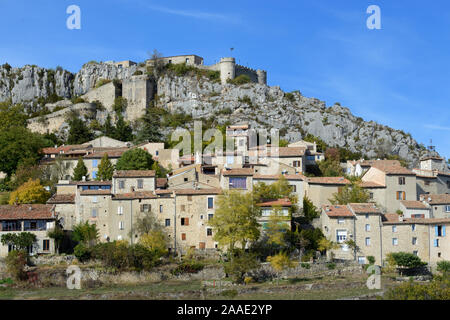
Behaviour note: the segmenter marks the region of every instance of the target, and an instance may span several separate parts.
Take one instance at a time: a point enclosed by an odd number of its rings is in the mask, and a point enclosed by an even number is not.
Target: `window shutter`
[[[434,247],[438,247],[438,241],[436,238],[434,241]]]
[[[185,218],[185,225],[188,226],[189,224],[189,218]]]
[[[438,227],[436,224],[435,229],[435,235],[437,238],[438,234]]]
[[[443,226],[442,227],[442,236],[445,237],[446,235],[446,229],[445,225]]]

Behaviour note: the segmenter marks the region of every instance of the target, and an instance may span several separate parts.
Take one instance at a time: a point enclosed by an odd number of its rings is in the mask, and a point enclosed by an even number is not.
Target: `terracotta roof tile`
[[[213,188],[209,188],[211,189],[178,189],[174,190],[177,195],[200,195],[219,194],[222,192],[221,189]]]
[[[238,168],[234,169],[226,170],[227,169],[222,170],[223,177],[224,176],[252,176],[254,173],[254,169],[252,168]]]
[[[322,206],[323,211],[330,217],[352,217],[354,216],[350,209],[345,205],[341,205],[331,206],[323,205],[325,206]]]
[[[279,199],[275,200],[265,201],[261,203],[256,204],[257,206],[262,207],[268,207],[277,206],[288,207],[292,206],[291,200],[283,198],[285,199]]]
[[[387,186],[377,183],[378,182],[368,181],[362,181],[360,185],[363,188],[384,188]]]
[[[159,188],[164,188],[166,187],[168,183],[168,179],[166,178],[157,178],[156,181],[156,187]]]
[[[448,204],[450,204],[450,194],[423,194],[425,195],[420,195],[420,198],[427,202],[431,205]]]
[[[116,178],[130,178],[149,177],[155,177],[155,170],[118,170],[120,171],[115,171],[113,177]]]
[[[135,192],[120,194],[114,194],[112,198],[114,200],[125,200],[132,199],[130,200],[137,199],[153,199],[158,197],[153,192],[149,191],[141,191],[139,192]]]
[[[79,186],[86,185],[110,185],[113,183],[110,181],[76,181],[72,182],[71,180],[70,184],[75,184]]]
[[[83,157],[86,159],[100,159],[104,156],[105,152],[108,156],[108,158],[120,158],[124,152],[125,152],[132,149],[126,148],[115,148],[117,149],[113,149],[98,151],[96,151],[92,153],[85,156]]]
[[[351,184],[351,182],[347,179],[343,177],[308,177],[307,180],[308,183],[313,184],[323,184],[342,185]]]
[[[287,175],[289,174],[281,175],[266,175],[256,174],[252,177],[256,180],[277,180],[281,178],[282,177],[286,178],[288,180],[304,180],[305,178],[306,177],[300,174],[295,174]]]
[[[84,196],[93,195],[109,195],[111,194],[111,190],[82,190],[81,192],[80,190],[80,195],[86,195]]]
[[[404,208],[411,209],[427,209],[427,206],[420,201],[402,200],[403,201],[399,201],[406,207]]]
[[[404,167],[403,167],[399,164],[392,164],[386,160],[382,162],[380,161],[376,162],[371,166],[378,169],[386,173],[386,174],[403,175],[415,175],[415,173],[408,169]]]
[[[47,204],[74,204],[75,202],[75,194],[54,194],[47,202]]]
[[[0,220],[24,220],[47,219],[54,219],[53,205],[43,204],[23,204],[19,205],[0,205]]]
[[[303,147],[277,147],[279,148],[274,147],[270,147],[266,149],[268,150],[259,150],[258,153],[259,156],[278,157],[302,157],[305,153],[307,148]]]
[[[372,203],[350,203],[349,206],[353,212],[358,214],[373,213],[381,213],[380,209],[379,209]]]

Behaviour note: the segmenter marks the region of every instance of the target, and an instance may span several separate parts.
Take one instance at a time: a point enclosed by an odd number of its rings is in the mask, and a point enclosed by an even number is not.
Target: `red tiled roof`
[[[112,149],[100,151],[96,151],[92,153],[85,156],[83,157],[86,159],[100,159],[104,156],[105,152],[108,156],[108,158],[120,158],[124,152],[125,152],[132,149],[126,148],[115,148],[117,149]]]
[[[323,184],[342,185],[351,184],[351,182],[347,179],[343,177],[308,177],[307,180],[308,183],[313,184]]]
[[[362,181],[360,184],[361,187],[364,188],[384,188],[387,186],[377,183],[378,182],[368,181]]]
[[[372,203],[349,203],[348,205],[353,212],[358,214],[375,213],[381,213],[381,211]]]
[[[422,198],[431,205],[437,205],[450,204],[450,194],[424,194],[419,196]]]
[[[118,170],[120,171],[115,171],[113,177],[116,178],[130,178],[149,177],[155,177],[155,170]]]
[[[406,207],[404,208],[411,209],[427,209],[427,206],[420,201],[402,200],[403,201],[399,201]]]
[[[220,194],[221,192],[221,190],[216,188],[209,188],[205,189],[178,189],[174,190],[177,195],[203,195],[216,194]]]
[[[166,187],[168,183],[168,179],[166,178],[157,178],[156,181],[156,187],[158,188],[162,188]]]
[[[302,157],[305,153],[307,148],[303,147],[277,147],[279,148],[274,147],[270,147],[266,149],[268,150],[259,150],[258,153],[259,156],[278,157]]]
[[[288,180],[304,180],[305,178],[306,177],[300,174],[295,174],[287,175],[289,174],[281,175],[283,174],[277,175],[266,175],[256,174],[252,177],[256,180],[277,180],[281,178],[282,177],[286,178]]]
[[[450,218],[404,218],[403,221],[400,221],[400,216],[397,214],[385,214],[382,216],[383,224],[441,224],[439,223],[446,224],[450,224]]]
[[[74,204],[75,202],[75,194],[54,194],[47,202],[47,204]]]
[[[395,213],[387,213],[383,215],[382,214],[382,219],[383,223],[398,223],[399,221],[399,215]]]
[[[254,173],[254,169],[252,168],[237,168],[235,169],[231,169],[227,170],[227,169],[222,170],[223,177],[224,176],[252,176]]]
[[[275,206],[288,207],[292,206],[292,204],[290,200],[285,198],[283,199],[279,199],[275,200],[267,201],[260,203],[256,204],[257,206],[262,207],[270,207]]]
[[[322,206],[323,211],[330,217],[352,217],[354,216],[350,209],[345,205],[341,205],[331,206],[323,205],[325,206]]]
[[[415,173],[408,169],[404,167],[403,167],[399,164],[393,164],[390,162],[386,162],[389,160],[383,160],[385,161],[380,161],[376,162],[371,166],[382,171],[387,174],[400,175],[416,175]]]
[[[0,205],[0,220],[24,220],[47,219],[54,219],[53,205],[43,204],[23,204],[19,205]]]
[[[152,192],[150,191],[141,191],[139,192],[135,192],[120,194],[114,194],[112,199],[114,200],[141,199],[153,199],[158,197]]]
[[[110,185],[113,183],[110,181],[76,181],[72,182],[71,180],[71,184],[73,184],[73,183],[79,186],[82,185]]]
[[[80,195],[109,195],[111,194],[111,190],[82,190],[81,192],[80,190]]]
[[[58,154],[63,153],[65,154],[72,150],[82,148],[86,148],[86,146],[84,145],[63,145],[55,148],[53,147],[43,148],[42,151],[45,154]]]

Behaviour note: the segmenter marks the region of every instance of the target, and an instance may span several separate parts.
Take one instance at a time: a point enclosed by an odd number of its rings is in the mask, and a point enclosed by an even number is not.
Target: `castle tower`
[[[235,77],[235,67],[236,63],[235,62],[235,58],[229,57],[225,57],[227,58],[221,58],[220,61],[220,69],[221,83],[224,84],[226,83],[228,79],[234,79]]]
[[[266,85],[267,83],[267,72],[264,70],[262,70],[258,69],[257,72],[258,83],[261,84],[262,84]]]

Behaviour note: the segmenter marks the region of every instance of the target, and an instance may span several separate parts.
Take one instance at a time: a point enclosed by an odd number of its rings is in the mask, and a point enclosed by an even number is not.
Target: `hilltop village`
[[[225,191],[234,190],[243,193],[249,192],[257,184],[272,184],[281,179],[286,179],[298,201],[296,211],[290,214],[293,204],[288,198],[266,199],[257,205],[261,208],[260,224],[263,231],[276,207],[286,216],[292,229],[297,228],[296,218],[302,215],[302,201],[306,196],[321,213],[313,222],[328,239],[339,244],[339,248],[333,250],[335,258],[353,260],[365,265],[368,256],[374,256],[377,264],[382,264],[388,253],[401,251],[413,253],[431,265],[450,258],[449,235],[445,232],[450,223],[450,173],[441,171],[443,159],[436,157],[422,158],[420,167],[409,171],[396,160],[361,160],[342,163],[342,177],[308,177],[304,175],[305,167],[324,160],[324,154],[317,151],[316,144],[301,140],[284,147],[274,147],[269,144],[248,148],[249,127],[246,123],[227,126],[226,135],[235,141],[235,152],[214,154],[207,159],[195,154],[180,156],[178,149],[164,149],[164,143],[150,142],[134,145],[105,137],[101,137],[81,145],[66,145],[44,149],[42,162],[49,163],[60,160],[67,169],[65,178],[56,184],[56,193],[44,204],[0,205],[1,233],[24,231],[35,233],[38,239],[34,253],[47,254],[55,252],[54,240],[47,237],[47,231],[57,224],[69,232],[78,223],[87,221],[96,225],[102,242],[125,240],[131,244],[139,242],[133,226],[138,218],[148,212],[154,213],[171,239],[168,248],[172,253],[185,254],[191,247],[200,250],[216,250],[219,244],[214,240],[214,229],[207,223],[215,214],[218,197]],[[123,154],[133,149],[142,149],[163,167],[172,169],[165,178],[157,177],[155,170],[115,170],[110,181],[97,180],[101,159],[106,155],[112,164],[116,164]],[[368,203],[350,203],[343,205],[331,205],[330,198],[352,183],[347,177],[361,177],[360,185],[369,195]],[[73,171],[81,156],[88,173],[79,181],[73,181]],[[346,243],[351,238],[359,249],[356,257]],[[12,249],[1,245],[0,254],[4,256]]]
[[[62,144],[40,150],[43,157],[38,161],[41,166],[58,166],[58,181],[45,203],[19,203],[12,197],[9,205],[0,205],[0,235],[28,232],[36,236],[35,245],[26,248],[31,255],[50,255],[58,252],[58,245],[48,232],[59,228],[68,235],[84,222],[97,227],[99,243],[123,242],[133,245],[139,243],[142,235],[136,227],[137,223],[149,214],[153,215],[168,238],[167,251],[180,257],[191,251],[214,252],[223,249],[216,237],[217,227],[210,224],[221,204],[220,197],[231,192],[247,194],[281,182],[289,184],[289,193],[281,197],[262,197],[255,205],[258,211],[258,226],[263,236],[269,228],[273,216],[280,215],[290,231],[318,230],[331,245],[324,251],[335,259],[366,264],[371,260],[378,265],[384,265],[389,253],[402,252],[413,254],[434,268],[439,262],[450,260],[450,237],[445,230],[450,224],[450,170],[444,159],[432,153],[423,155],[413,168],[408,168],[402,160],[378,158],[340,161],[333,169],[335,174],[316,176],[307,170],[329,161],[332,155],[319,148],[317,143],[298,138],[298,133],[292,136],[289,128],[285,129],[283,147],[263,140],[255,147],[250,142],[252,124],[249,120],[226,124],[225,137],[234,146],[232,151],[216,151],[212,153],[184,152],[156,139],[139,143],[122,141],[104,135],[80,144]],[[221,86],[222,94],[232,91],[226,84],[241,78],[271,93],[280,91],[266,87],[267,73],[238,65],[234,58],[223,58],[215,65],[205,66],[201,57],[193,54],[149,60],[143,65],[128,61],[106,63],[115,73],[111,77],[121,79],[119,86],[117,81],[101,81],[100,85],[90,84],[88,91],[79,89],[78,104],[65,99],[46,106],[51,112],[27,120],[28,129],[39,134],[60,134],[68,131],[67,115],[75,110],[82,121],[88,121],[87,113],[95,111],[95,121],[103,126],[108,116],[132,122],[145,115],[149,103],[167,103],[167,109],[173,108],[177,101],[167,100],[155,90],[155,83],[144,72],[157,69],[158,65],[179,67],[194,66],[200,76],[215,77],[213,86]],[[124,162],[132,162],[136,153],[144,153],[149,162],[141,168],[128,168]],[[0,256],[6,256],[16,248],[6,240],[0,244]],[[403,136],[398,139],[399,149],[405,155],[412,150]],[[121,114],[114,109],[118,98],[128,101],[126,108]],[[283,99],[297,102],[303,97],[292,93],[287,97],[283,92]],[[171,90],[178,96],[190,95],[170,83]],[[253,101],[247,96],[237,100],[251,108]],[[348,119],[345,109],[335,104],[336,109]],[[324,127],[329,124],[327,120],[317,122]],[[213,90],[212,98],[221,95]],[[305,219],[311,210],[316,213]],[[86,68],[98,68],[95,63]],[[110,173],[105,175],[106,164]],[[380,141],[388,140],[384,134]],[[200,98],[191,92],[194,99]]]

